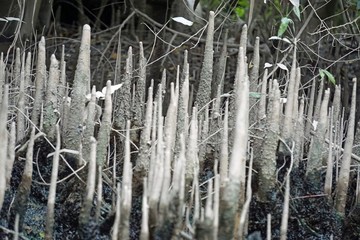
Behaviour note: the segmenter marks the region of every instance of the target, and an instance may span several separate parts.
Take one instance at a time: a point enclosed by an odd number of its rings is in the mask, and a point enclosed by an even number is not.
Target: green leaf
[[[261,93],[255,92],[249,92],[249,97],[257,99],[260,99],[261,97]]]
[[[320,69],[319,72],[320,76],[322,79],[326,76],[328,78],[329,82],[330,82],[335,85],[336,83],[336,81],[334,77],[329,71],[322,69]]]
[[[288,27],[289,23],[292,23],[292,20],[289,18],[285,17],[281,19],[281,24],[278,31],[278,36],[280,37],[284,34]]]
[[[298,17],[299,21],[301,21],[301,19],[300,10],[298,6],[297,7],[295,6],[294,5],[293,10],[294,12],[297,17]]]
[[[235,10],[236,15],[240,18],[243,18],[245,15],[245,9],[240,7],[237,7]]]

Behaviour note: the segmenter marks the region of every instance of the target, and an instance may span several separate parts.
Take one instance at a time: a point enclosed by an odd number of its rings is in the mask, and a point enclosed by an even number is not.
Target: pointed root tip
[[[45,47],[45,38],[46,37],[42,36],[39,43],[39,46],[43,47],[44,45]]]
[[[87,24],[86,24],[83,26],[83,30],[91,30],[91,27]]]

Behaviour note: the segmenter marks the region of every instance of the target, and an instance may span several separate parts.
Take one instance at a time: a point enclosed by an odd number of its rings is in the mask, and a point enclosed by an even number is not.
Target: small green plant
[[[244,19],[246,15],[246,13],[248,10],[250,6],[250,1],[248,0],[239,0],[235,9],[235,12],[236,16],[242,19]]]
[[[328,71],[324,69],[319,69],[319,73],[321,78],[324,79],[325,77],[326,76],[329,82],[335,85],[336,83],[335,76],[334,78],[333,74]]]

